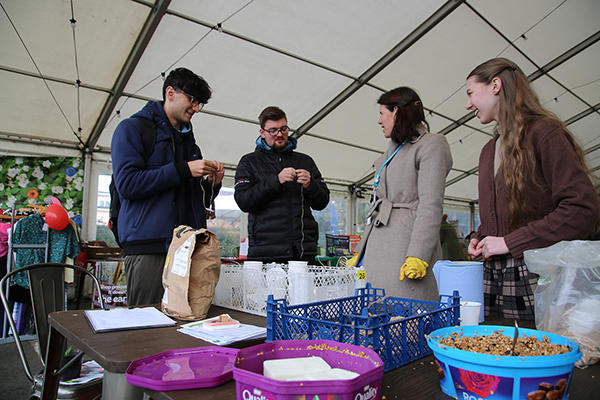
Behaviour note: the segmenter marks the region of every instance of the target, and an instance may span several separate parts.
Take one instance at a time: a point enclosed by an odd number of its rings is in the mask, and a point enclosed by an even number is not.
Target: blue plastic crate
[[[354,296],[319,302],[288,306],[284,298],[276,300],[269,294],[267,301],[267,341],[280,340],[302,340],[325,339],[367,347],[375,350],[385,364],[384,370],[388,371],[423,357],[432,353],[424,336],[439,328],[458,325],[459,321],[460,299],[458,291],[454,291],[452,296],[441,295],[439,302],[390,297],[386,298],[384,289],[372,288],[369,282],[364,289],[357,289]]]

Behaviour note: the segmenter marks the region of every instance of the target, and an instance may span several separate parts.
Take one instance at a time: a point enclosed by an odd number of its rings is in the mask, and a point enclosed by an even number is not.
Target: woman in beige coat
[[[391,139],[387,151],[374,162],[375,171],[374,192],[365,232],[359,248],[359,259],[367,272],[367,281],[377,288],[384,288],[387,296],[438,301],[438,292],[435,277],[428,269],[441,257],[439,234],[446,177],[453,163],[449,146],[444,136],[430,133],[421,102],[415,91],[407,87],[400,87],[384,94],[379,98],[380,112],[379,124],[385,137]]]

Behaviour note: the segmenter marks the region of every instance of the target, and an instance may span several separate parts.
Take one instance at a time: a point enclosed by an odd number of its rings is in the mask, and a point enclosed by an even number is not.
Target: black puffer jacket
[[[282,151],[274,151],[260,142],[254,152],[242,157],[237,167],[235,179],[235,200],[242,211],[249,213],[248,220],[249,249],[247,258],[258,260],[289,260],[302,252],[303,259],[316,256],[318,236],[318,225],[311,213],[311,209],[323,210],[329,204],[329,191],[316,165],[310,156],[293,151],[296,143],[295,138],[289,138],[291,146]],[[311,182],[308,188],[303,190],[301,185],[295,182],[279,183],[278,174],[282,169],[289,167],[308,170],[311,175]]]

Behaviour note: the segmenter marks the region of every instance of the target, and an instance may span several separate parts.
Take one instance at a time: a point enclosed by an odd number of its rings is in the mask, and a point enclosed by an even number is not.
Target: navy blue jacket
[[[308,155],[293,151],[296,146],[296,139],[290,136],[287,148],[275,152],[258,137],[255,151],[242,157],[236,169],[234,197],[240,209],[248,213],[249,259],[288,261],[301,252],[305,259],[316,256],[318,236],[318,225],[312,214],[311,209],[322,210],[329,204],[329,191],[313,159]],[[302,185],[295,182],[279,183],[278,174],[285,167],[292,167],[309,171],[311,175],[311,182],[308,188],[303,189]]]
[[[121,207],[118,218],[118,226],[119,238],[124,250],[124,255],[166,253],[171,240],[173,229],[182,224],[198,229],[206,227],[206,216],[205,205],[209,207],[213,198],[217,196],[221,185],[213,188],[209,182],[200,178],[193,178],[186,162],[203,158],[190,126],[188,132],[180,132],[171,125],[164,111],[162,102],[148,102],[143,109],[130,118],[124,120],[116,127],[111,144],[111,151],[114,181],[121,200]],[[148,159],[144,155],[142,129],[149,129],[149,124],[144,124],[141,118],[153,121],[156,130],[153,151]],[[176,141],[178,145],[178,156],[176,160]]]

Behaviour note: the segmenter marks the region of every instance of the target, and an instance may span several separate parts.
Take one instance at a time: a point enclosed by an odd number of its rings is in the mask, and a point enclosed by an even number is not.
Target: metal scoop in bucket
[[[515,349],[518,337],[518,325],[516,319],[514,322],[515,326],[515,330],[514,332],[512,346],[511,353],[509,354],[514,355],[515,355]]]

